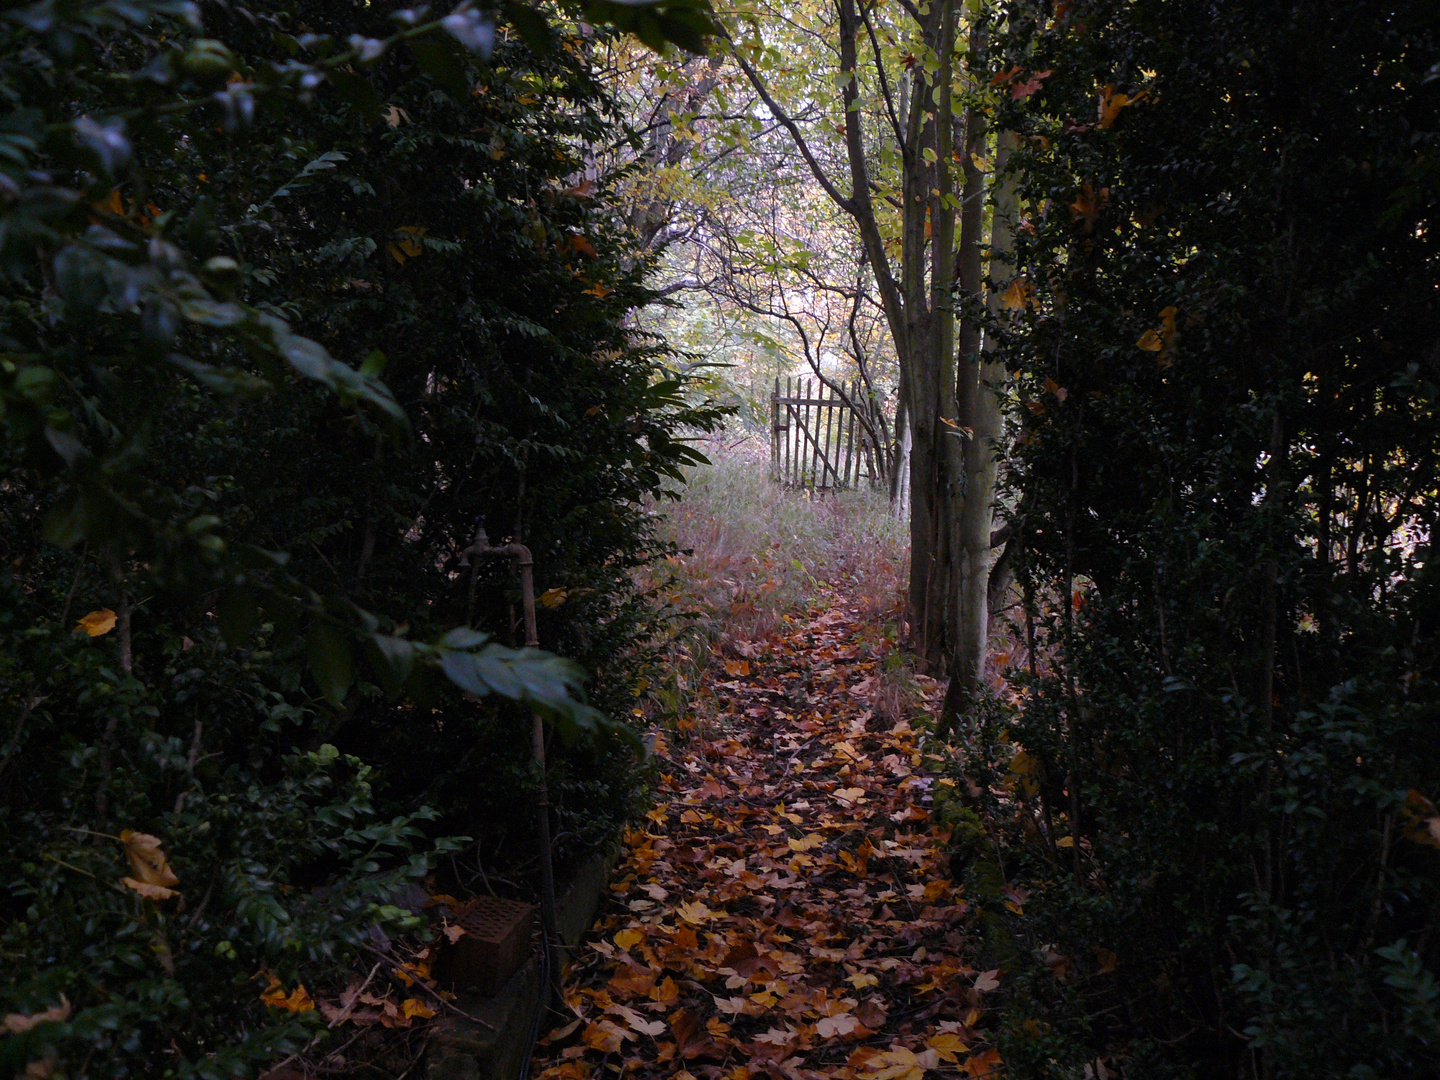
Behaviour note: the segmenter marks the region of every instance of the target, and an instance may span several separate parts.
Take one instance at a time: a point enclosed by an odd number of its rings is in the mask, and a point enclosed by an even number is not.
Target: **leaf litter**
[[[1000,988],[1000,971],[977,972],[964,961],[968,906],[947,874],[949,829],[933,820],[918,734],[905,719],[887,720],[866,704],[879,672],[873,646],[862,644],[861,615],[831,594],[803,620],[744,663],[727,662],[708,687],[718,708],[713,724],[679,723],[691,736],[682,747],[656,743],[662,766],[655,807],[625,837],[626,851],[603,916],[580,956],[567,969],[563,997],[571,1018],[541,1038],[531,1074],[541,1080],[583,1080],[611,1075],[680,1080],[923,1080],[928,1074],[985,1077],[1003,1069],[1000,1055],[979,1028],[987,994]]]

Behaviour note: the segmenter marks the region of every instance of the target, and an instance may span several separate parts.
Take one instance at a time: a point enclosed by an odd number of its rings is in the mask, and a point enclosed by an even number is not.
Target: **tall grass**
[[[705,667],[728,659],[735,663],[762,653],[769,638],[816,605],[841,603],[856,611],[879,652],[893,653],[898,621],[902,614],[908,555],[905,521],[895,518],[884,492],[861,490],[819,493],[783,489],[770,479],[768,449],[760,438],[728,443],[723,435],[703,447],[713,464],[693,470],[677,501],[655,503],[650,511],[662,518],[662,534],[676,544],[680,553],[647,570],[642,582],[673,617],[668,686],[654,688],[656,703],[665,711],[681,712]]]

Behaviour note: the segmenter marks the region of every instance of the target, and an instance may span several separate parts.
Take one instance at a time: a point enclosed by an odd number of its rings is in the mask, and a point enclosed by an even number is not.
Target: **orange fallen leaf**
[[[84,631],[88,636],[93,637],[101,636],[109,632],[115,627],[117,619],[116,613],[112,610],[107,608],[91,612],[79,620],[73,632]]]
[[[287,994],[279,978],[267,970],[266,975],[269,981],[267,988],[260,995],[262,1002],[270,1008],[298,1014],[315,1010],[315,1004],[303,984],[298,984],[294,990]]]

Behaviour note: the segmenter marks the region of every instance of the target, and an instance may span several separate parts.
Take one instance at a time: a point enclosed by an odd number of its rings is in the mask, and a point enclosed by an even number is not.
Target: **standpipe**
[[[546,760],[544,721],[538,712],[532,711],[532,753],[538,776],[536,817],[540,862],[540,882],[542,926],[548,957],[556,940],[557,927]],[[526,545],[516,542],[492,546],[482,523],[473,543],[461,553],[462,560],[468,561],[470,556],[509,557],[520,573],[525,636],[525,646],[538,649],[533,577],[533,555]],[[472,619],[476,590],[476,565],[472,561],[468,598]],[[549,991],[553,994],[558,988],[558,966],[552,962],[549,966]]]

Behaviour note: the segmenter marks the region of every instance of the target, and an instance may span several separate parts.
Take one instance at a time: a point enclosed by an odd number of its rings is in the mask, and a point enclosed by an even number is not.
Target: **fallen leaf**
[[[996,1073],[1001,1069],[1003,1062],[999,1051],[993,1047],[966,1060],[962,1067],[965,1074],[972,1077],[988,1077]]]
[[[859,1075],[866,1080],[923,1080],[926,1066],[917,1054],[905,1047],[897,1046],[868,1060]]]
[[[982,993],[996,990],[999,986],[999,969],[995,969],[985,972],[976,977],[974,984],[974,988]]]
[[[1033,284],[1026,278],[1020,277],[1013,280],[1000,295],[1000,303],[1003,309],[1010,310],[1022,310],[1034,303],[1033,292]]]
[[[582,1036],[585,1045],[604,1053],[615,1053],[620,1050],[626,1038],[634,1036],[609,1020],[602,1019],[588,1024]]]
[[[705,904],[697,901],[679,904],[676,911],[680,918],[692,925],[700,925],[715,917],[716,913],[711,911]]]
[[[1100,215],[1108,205],[1110,192],[1108,187],[1101,187],[1098,191],[1090,184],[1086,183],[1081,185],[1079,194],[1075,202],[1070,205],[1073,219],[1082,220],[1084,232],[1089,233]]]
[[[62,993],[59,1004],[37,1013],[32,1014],[12,1013],[5,1015],[3,1022],[3,1028],[6,1033],[14,1035],[24,1034],[40,1024],[64,1022],[71,1014],[71,1005]]]
[[[93,637],[101,636],[108,633],[115,627],[117,619],[116,613],[112,610],[107,608],[91,612],[79,620],[73,632],[84,631],[88,636]]]
[[[1054,73],[1051,69],[1041,72],[1033,73],[1026,80],[1015,82],[1010,93],[1013,101],[1022,101],[1038,92],[1042,87],[1044,80]]]
[[[430,1008],[415,998],[407,998],[402,1002],[400,1007],[402,1015],[408,1018],[418,1017],[424,1019],[433,1018],[436,1014],[436,1010]]]
[[[315,1010],[315,1004],[303,984],[298,984],[290,993],[286,993],[280,980],[272,973],[267,971],[268,986],[260,995],[262,1002],[270,1008],[297,1014]]]
[[[856,1029],[860,1022],[853,1014],[843,1013],[835,1016],[825,1017],[818,1021],[816,1025],[816,1031],[821,1037],[828,1038],[848,1034]]]
[[[1106,129],[1113,125],[1122,109],[1134,102],[1128,95],[1117,91],[1115,85],[1111,84],[1101,89],[1098,107],[1098,118],[1096,127],[1100,129]]]
[[[968,1052],[968,1047],[960,1036],[954,1033],[942,1032],[927,1039],[925,1045],[936,1052],[943,1061],[956,1061],[959,1055]]]
[[[177,894],[171,887],[178,884],[178,879],[169,865],[161,846],[161,841],[155,836],[127,829],[120,832],[120,839],[132,870],[132,876],[122,877],[122,884],[149,900],[169,899]]]

